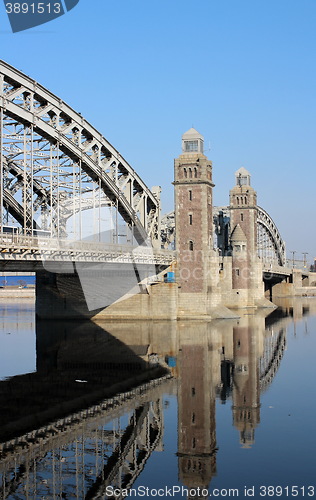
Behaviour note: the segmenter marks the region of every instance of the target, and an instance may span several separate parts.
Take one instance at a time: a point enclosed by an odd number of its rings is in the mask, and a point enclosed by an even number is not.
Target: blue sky
[[[213,161],[214,204],[227,205],[229,189],[234,185],[234,172],[243,165],[252,173],[252,186],[258,191],[258,204],[271,214],[286,242],[288,251],[309,252],[309,261],[316,257],[316,237],[313,225],[315,219],[316,175],[315,129],[316,111],[316,0],[203,0],[196,2],[185,0],[80,0],[79,4],[67,14],[47,24],[13,35],[2,2],[0,6],[0,58],[18,68],[54,92],[91,122],[121,153],[149,186],[162,185],[163,212],[173,210],[173,159],[181,153],[181,135],[192,126],[205,136],[206,155]]]

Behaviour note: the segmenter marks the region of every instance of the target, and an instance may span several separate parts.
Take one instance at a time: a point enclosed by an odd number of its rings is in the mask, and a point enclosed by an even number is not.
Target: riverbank
[[[35,300],[35,286],[32,286],[32,285],[25,288],[15,287],[6,287],[0,288],[0,300],[2,299],[23,298],[34,298]]]

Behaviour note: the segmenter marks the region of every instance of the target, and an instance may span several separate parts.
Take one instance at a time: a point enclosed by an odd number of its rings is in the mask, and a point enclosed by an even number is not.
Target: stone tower
[[[251,187],[250,183],[251,177],[249,172],[243,167],[235,172],[236,185],[230,192],[231,229],[234,230],[238,223],[246,237],[247,243],[247,251],[248,253],[257,255],[257,195],[255,190]]]
[[[257,196],[255,191],[250,184],[250,175],[248,171],[242,167],[235,174],[236,184],[230,192],[231,236],[230,240],[232,255],[232,288],[239,294],[237,305],[246,306],[256,305],[256,301],[263,298],[262,272],[257,251]]]
[[[212,190],[214,186],[212,179],[212,164],[203,153],[203,136],[192,128],[182,135],[182,154],[175,160],[174,167],[175,205],[176,239],[176,249],[178,253],[178,275],[177,279],[181,287],[181,294],[208,294],[208,270],[210,254],[213,248],[212,236],[213,232],[212,201]]]

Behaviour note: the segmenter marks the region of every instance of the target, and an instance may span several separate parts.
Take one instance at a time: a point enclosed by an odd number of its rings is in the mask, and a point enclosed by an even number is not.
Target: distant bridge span
[[[273,263],[273,266],[282,267],[286,266],[286,253],[285,244],[277,227],[272,218],[263,208],[256,206],[257,218],[257,240],[258,256],[265,262]],[[226,206],[213,208],[213,215],[216,237],[217,235],[217,245],[214,245],[221,250],[222,255],[228,254],[229,250],[230,224],[230,207]],[[161,221],[162,239],[163,244],[167,247],[174,242],[175,234],[175,219],[174,212],[170,212],[163,216]]]

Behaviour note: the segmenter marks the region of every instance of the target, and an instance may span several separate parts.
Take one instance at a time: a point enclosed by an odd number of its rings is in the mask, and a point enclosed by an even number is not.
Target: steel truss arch
[[[285,244],[276,225],[269,214],[265,210],[256,205],[257,217],[257,242],[258,254],[262,259],[270,262],[275,261],[281,266],[285,267],[286,259]],[[226,240],[229,236],[230,226],[229,228],[230,212],[228,205],[219,207],[213,207],[213,218],[215,230],[215,236],[214,240],[217,241],[217,248],[221,250],[221,255],[226,255],[228,244]],[[161,222],[162,243],[167,247],[174,241],[175,235],[175,225],[174,212],[170,212],[163,216]]]
[[[279,368],[284,355],[284,352],[286,348],[286,333],[284,329],[282,329],[275,334],[265,338],[264,344],[264,356],[260,357],[259,368],[260,391],[263,392],[269,387],[273,380]]]
[[[269,214],[265,210],[258,206],[257,207],[257,243],[259,256],[263,258],[263,260],[276,260],[279,266],[285,266],[286,260],[285,244],[276,225]]]
[[[12,193],[15,193],[20,183],[23,183],[23,178],[24,174],[23,169],[12,161],[8,161],[6,157],[3,157],[3,172],[7,182],[4,182],[3,199],[3,204],[4,206],[12,217],[23,226],[24,218],[24,211],[23,207],[14,197]],[[62,204],[63,217],[64,223],[75,213],[86,210],[93,209],[93,200],[90,198],[82,200],[77,199],[68,200]],[[48,189],[44,188],[41,183],[33,179],[33,195],[36,196],[35,205],[47,206],[51,204],[53,200],[52,200]],[[111,203],[109,199],[102,200],[101,206],[110,207]],[[13,174],[14,185],[10,184],[9,174]],[[33,220],[33,228],[39,228],[38,224]]]
[[[22,193],[19,201],[28,213],[24,215],[24,227],[31,227],[34,219],[34,201],[48,205],[57,212],[61,201],[67,202],[73,197],[81,196],[81,188],[86,194],[89,190],[88,183],[95,185],[94,191],[102,191],[102,195],[114,205],[122,218],[133,230],[135,239],[141,243],[149,236],[154,244],[158,242],[160,237],[159,232],[160,203],[158,194],[153,194],[134,170],[111,144],[77,112],[56,96],[35,81],[4,62],[0,60],[0,96],[1,130],[0,140],[1,154],[0,159],[2,176],[8,170],[11,176],[11,187]],[[61,221],[56,218],[55,226]]]

